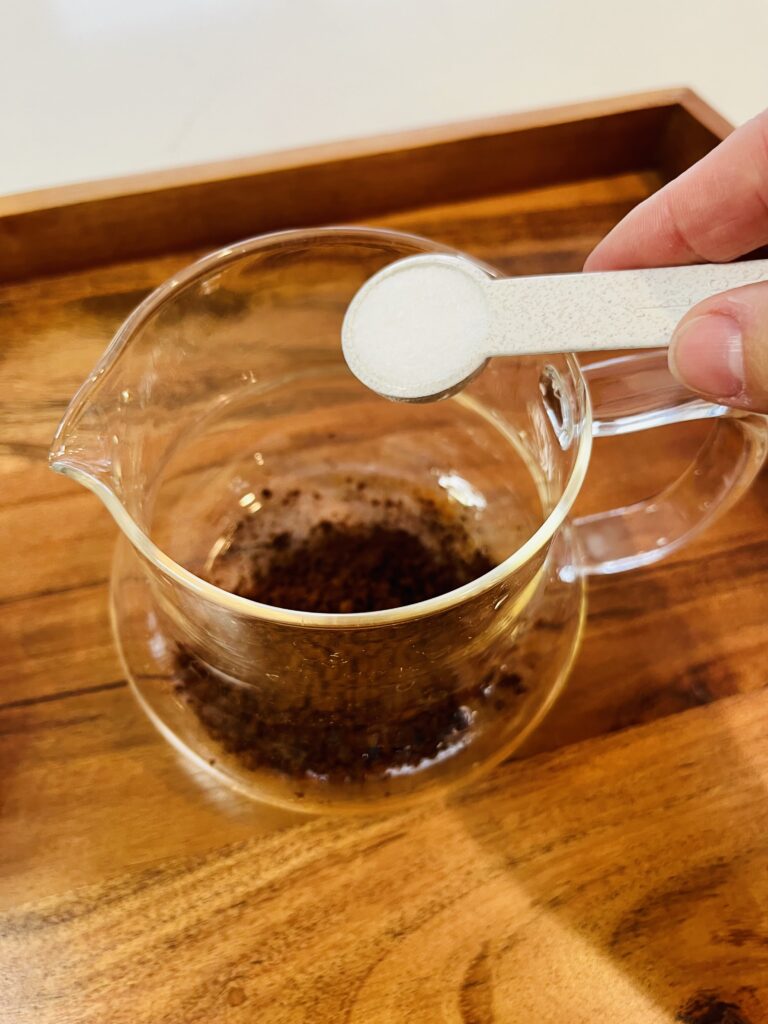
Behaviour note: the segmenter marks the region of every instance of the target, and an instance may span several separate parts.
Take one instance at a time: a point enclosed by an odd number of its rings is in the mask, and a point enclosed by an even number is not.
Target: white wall
[[[433,0],[0,0],[0,193],[226,157],[669,85],[690,84],[733,121],[742,121],[768,104],[768,0]]]

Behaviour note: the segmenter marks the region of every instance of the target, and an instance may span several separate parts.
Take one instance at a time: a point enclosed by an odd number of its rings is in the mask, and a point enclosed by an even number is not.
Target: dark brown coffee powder
[[[271,540],[271,556],[265,573],[256,575],[241,594],[256,601],[283,608],[313,612],[338,613],[357,613],[377,611],[413,604],[451,591],[479,577],[494,566],[482,551],[465,552],[457,542],[456,526],[443,523],[434,514],[427,527],[434,546],[429,546],[418,536],[400,527],[383,523],[348,525],[323,520],[311,528],[306,538],[298,540],[287,533],[280,533]]]
[[[334,613],[372,612],[414,604],[454,590],[488,572],[496,563],[474,543],[462,518],[428,498],[419,497],[416,502],[393,499],[348,479],[359,514],[356,519],[321,518],[303,530],[274,527],[292,522],[289,512],[310,496],[294,488],[279,498],[266,488],[260,498],[278,511],[267,531],[258,517],[244,517],[237,525],[221,559],[211,570],[212,581],[254,601],[299,611]],[[424,689],[429,697],[395,704],[385,693],[363,702],[341,698],[332,711],[316,706],[306,693],[278,711],[258,687],[232,686],[185,648],[177,655],[177,687],[210,735],[246,769],[272,769],[298,780],[309,777],[338,781],[361,782],[390,771],[427,762],[461,739],[470,728],[475,708],[499,711],[524,688],[519,674],[504,669],[481,672],[478,678],[466,679],[443,667]],[[371,655],[366,667],[386,675],[391,652],[384,650]],[[327,666],[329,685],[335,685],[335,665]]]

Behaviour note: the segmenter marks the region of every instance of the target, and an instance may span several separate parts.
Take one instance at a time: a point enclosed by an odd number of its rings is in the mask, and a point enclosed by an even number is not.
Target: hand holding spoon
[[[368,387],[389,398],[414,401],[433,399],[457,390],[480,370],[490,357],[548,353],[653,348],[667,345],[678,321],[696,303],[719,292],[742,285],[768,281],[768,260],[609,272],[495,279],[461,256],[433,254],[405,258],[382,269],[361,287],[348,307],[342,330],[342,351],[351,370]]]

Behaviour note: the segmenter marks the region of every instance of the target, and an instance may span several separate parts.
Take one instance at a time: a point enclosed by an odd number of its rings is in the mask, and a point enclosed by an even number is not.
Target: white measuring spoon
[[[342,330],[342,351],[351,370],[366,386],[387,397],[403,400],[424,400],[453,392],[476,374],[490,357],[561,352],[585,352],[609,349],[652,348],[667,345],[678,320],[695,304],[709,296],[737,286],[768,280],[768,260],[597,273],[586,273],[494,279],[472,263],[458,256],[432,254],[405,258],[382,269],[361,287],[347,309]]]

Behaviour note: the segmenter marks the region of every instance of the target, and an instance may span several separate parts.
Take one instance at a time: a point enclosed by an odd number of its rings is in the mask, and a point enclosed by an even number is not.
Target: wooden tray
[[[768,1021],[768,898],[766,789],[768,781],[765,606],[768,593],[768,483],[765,475],[731,514],[674,558],[648,570],[593,582],[587,637],[570,686],[526,753],[448,803],[378,821],[306,820],[246,803],[193,776],[153,731],[127,692],[110,638],[106,587],[115,527],[94,497],[47,471],[45,452],[65,404],[123,318],[146,292],[207,247],[257,232],[307,224],[359,221],[411,230],[457,245],[514,273],[578,269],[593,244],[633,205],[710,149],[728,130],[726,123],[689,92],[677,90],[0,200],[0,382],[0,532],[2,815],[0,822],[0,1019],[15,1022],[177,1024],[228,1022],[324,1022],[709,1021]],[[706,426],[698,425],[600,444],[583,503],[599,508],[647,493],[682,466]]]

